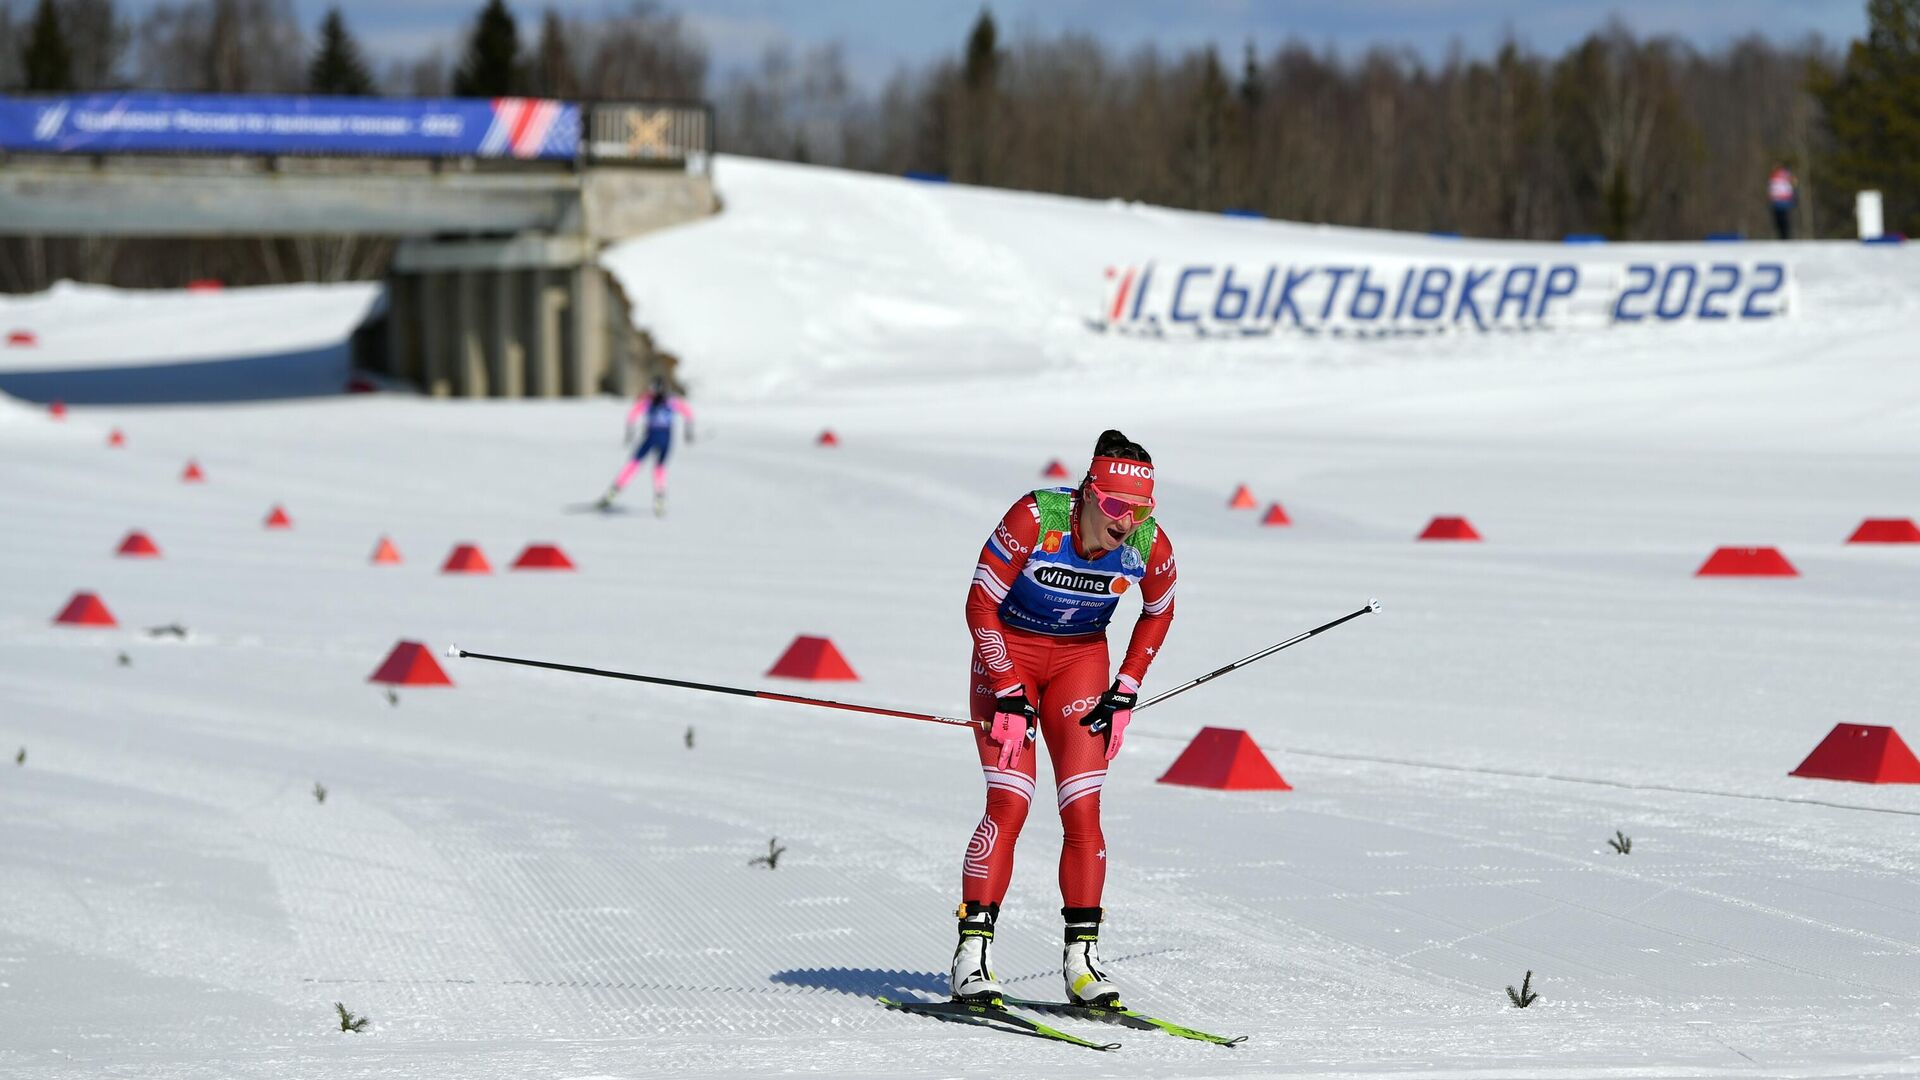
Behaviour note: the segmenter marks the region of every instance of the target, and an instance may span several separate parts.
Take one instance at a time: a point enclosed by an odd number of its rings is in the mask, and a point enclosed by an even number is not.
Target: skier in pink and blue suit
[[[673,426],[676,415],[682,420],[688,443],[694,442],[693,412],[682,397],[671,393],[665,378],[654,378],[648,394],[636,400],[627,417],[625,441],[630,443],[634,440],[637,424],[644,419],[646,433],[634,450],[632,458],[623,468],[597,505],[607,508],[630,481],[650,453],[655,457],[652,473],[655,513],[663,512],[668,476],[667,461],[672,448]]]

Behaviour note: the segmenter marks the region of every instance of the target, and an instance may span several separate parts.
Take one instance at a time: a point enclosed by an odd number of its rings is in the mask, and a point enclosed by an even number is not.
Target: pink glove
[[[1016,683],[997,693],[989,736],[1000,748],[997,768],[1007,770],[1014,766],[1024,745],[1034,740],[1037,712],[1026,696],[1023,684]]]

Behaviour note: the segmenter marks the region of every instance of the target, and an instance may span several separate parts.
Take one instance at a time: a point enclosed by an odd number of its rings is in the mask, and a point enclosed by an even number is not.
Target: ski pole
[[[833,701],[825,699],[767,691],[696,682],[538,660],[472,652],[451,645],[447,650],[448,657],[477,659],[624,680],[797,704],[961,726],[978,727],[976,721],[932,714]]]
[[[446,652],[449,657],[476,659],[730,695],[960,726],[980,726],[975,720],[843,702],[805,696],[712,684],[516,657],[473,652],[450,645]],[[1155,696],[1136,706],[1135,711],[1149,707],[1370,612],[1379,610],[1379,600],[1370,600],[1367,605],[1336,620],[1294,636]]]
[[[1380,602],[1376,599],[1370,599],[1365,606],[1326,624],[1300,633],[1262,650],[1156,695],[1133,707],[1136,712],[1168,699],[1216,678],[1248,665],[1318,634],[1322,633],[1360,616],[1380,609]]]

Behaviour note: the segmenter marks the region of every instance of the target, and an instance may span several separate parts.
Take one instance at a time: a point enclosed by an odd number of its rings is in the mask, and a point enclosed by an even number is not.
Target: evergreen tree
[[[519,93],[524,85],[520,63],[517,24],[503,0],[488,0],[476,19],[466,51],[454,76],[452,90],[457,97],[495,97]]]
[[[60,92],[73,90],[71,55],[53,0],[40,0],[21,57],[24,89],[30,92]]]
[[[997,85],[1001,59],[997,43],[997,28],[989,10],[983,7],[967,39],[961,70],[961,93],[956,103],[961,112],[954,127],[961,144],[954,156],[958,180],[975,183],[992,183],[994,179],[994,158],[999,94]]]
[[[1865,40],[1853,42],[1839,74],[1816,74],[1812,89],[1820,100],[1835,144],[1822,188],[1850,201],[1854,191],[1873,188],[1882,191],[1886,229],[1920,237],[1920,0],[1868,0],[1869,29]]]
[[[529,92],[539,96],[565,99],[579,96],[580,86],[568,39],[566,24],[557,11],[550,6],[544,13],[529,73]]]
[[[1241,107],[1246,115],[1250,117],[1258,113],[1264,97],[1260,76],[1259,66],[1253,41],[1250,39],[1246,42],[1242,76],[1238,92]]]
[[[358,45],[349,32],[338,6],[329,10],[321,25],[319,43],[309,69],[308,88],[311,93],[322,95],[370,95],[373,91],[373,83]]]
[[[1189,180],[1185,194],[1190,207],[1209,210],[1218,209],[1222,183],[1222,168],[1229,117],[1230,90],[1216,52],[1209,46],[1203,56],[1191,106],[1191,114],[1184,147],[1189,168]]]
[[[997,43],[997,28],[989,10],[984,7],[969,35],[965,51],[964,82],[970,92],[992,91],[1000,61]]]

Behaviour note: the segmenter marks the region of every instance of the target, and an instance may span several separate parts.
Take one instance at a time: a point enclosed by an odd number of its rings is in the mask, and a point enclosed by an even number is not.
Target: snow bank
[[[339,393],[349,366],[347,340],[380,293],[380,283],[311,284],[199,292],[176,290],[128,290],[62,281],[44,293],[0,298],[0,327],[30,330],[37,340],[35,346],[0,349],[0,389],[35,401],[61,397],[71,404],[253,399]]]
[[[0,391],[0,427],[18,425],[27,421],[39,410]]]
[[[810,385],[1094,368],[1148,374],[1275,365],[1305,359],[1369,362],[1408,353],[1375,348],[1381,339],[1416,344],[1420,355],[1530,357],[1551,349],[1602,357],[1625,346],[1691,352],[1704,340],[1730,348],[1787,334],[1818,341],[1833,327],[1894,326],[1914,317],[1920,262],[1903,250],[1837,243],[1582,245],[1491,242],[1236,218],[1142,206],[935,184],[807,166],[725,157],[715,172],[727,209],[712,220],[628,242],[603,258],[635,302],[635,320],[688,363],[690,376],[704,392],[755,394]]]
[[[293,285],[200,292],[180,290],[131,290],[61,281],[44,293],[0,297],[0,325],[31,328],[40,340],[33,350],[0,350],[0,370],[40,370],[58,367],[147,364],[165,361],[223,359],[297,350],[343,342],[365,315],[382,287],[374,282]]]

